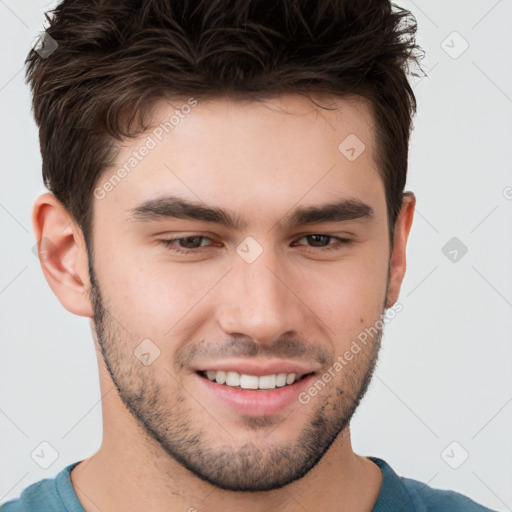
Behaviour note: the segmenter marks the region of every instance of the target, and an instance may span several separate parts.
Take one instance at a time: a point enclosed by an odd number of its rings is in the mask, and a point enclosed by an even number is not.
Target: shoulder
[[[478,503],[466,496],[455,491],[433,488],[427,484],[414,479],[398,475],[385,460],[375,457],[367,457],[380,467],[383,476],[381,490],[372,512],[386,512],[390,510],[395,510],[421,512],[497,512]]]
[[[49,506],[53,506],[56,498],[54,480],[47,478],[34,483],[25,489],[23,491],[19,497],[6,502],[0,505],[0,512],[32,512],[38,510],[42,511],[47,510]]]
[[[70,479],[70,472],[76,463],[66,467],[53,478],[46,478],[32,484],[25,488],[19,497],[5,502],[0,505],[0,512],[68,512],[83,511],[73,490]]]
[[[462,494],[455,491],[438,489],[431,487],[424,483],[410,478],[400,477],[401,482],[414,503],[418,504],[419,510],[427,512],[496,512],[474,501],[470,498]]]

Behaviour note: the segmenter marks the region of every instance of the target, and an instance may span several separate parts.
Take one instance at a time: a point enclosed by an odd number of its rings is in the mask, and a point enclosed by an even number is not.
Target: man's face
[[[106,171],[96,185],[108,193],[97,193],[94,200],[93,233],[94,258],[91,282],[97,336],[107,366],[123,402],[163,450],[195,474],[220,487],[232,490],[270,490],[294,481],[314,467],[342,429],[346,428],[372,377],[382,332],[372,338],[340,369],[332,370],[360,333],[380,320],[386,301],[389,255],[385,191],[374,160],[373,121],[366,102],[337,100],[338,111],[321,110],[297,96],[286,96],[261,103],[211,100],[181,110],[182,102],[159,102],[155,111],[156,124],[169,120],[177,108],[182,113],[172,130],[149,132],[122,147],[113,169]],[[203,210],[203,220],[188,218],[168,197],[226,211],[241,225],[231,226]],[[293,216],[294,211],[345,201],[352,200],[334,216]],[[307,392],[330,369],[331,379],[317,394]],[[131,162],[113,186],[103,186],[126,162]],[[242,374],[242,386],[259,389],[241,389],[236,374]],[[165,240],[183,238],[169,246]],[[170,214],[181,211],[181,219]]]

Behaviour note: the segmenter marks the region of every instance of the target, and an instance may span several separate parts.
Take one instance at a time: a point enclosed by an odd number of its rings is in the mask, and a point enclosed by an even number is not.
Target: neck
[[[221,489],[202,480],[191,473],[149,441],[145,449],[140,447],[140,434],[137,441],[133,441],[124,436],[105,436],[101,447],[94,455],[75,466],[71,474],[72,482],[76,493],[86,512],[96,512],[103,510],[133,512],[145,509],[160,512],[190,511],[228,512],[242,510],[249,512],[312,510],[358,512],[372,510],[381,488],[382,476],[379,468],[371,461],[352,452],[349,429],[341,433],[318,464],[302,478],[276,490],[261,492],[234,492]]]

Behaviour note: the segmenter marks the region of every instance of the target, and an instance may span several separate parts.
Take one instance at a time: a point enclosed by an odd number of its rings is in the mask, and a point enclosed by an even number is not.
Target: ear
[[[33,206],[32,223],[37,243],[40,262],[43,272],[48,283],[62,305],[71,312],[80,316],[93,317],[93,312],[89,294],[89,280],[87,252],[82,231],[62,204],[53,194],[45,193],[37,198]]]
[[[386,308],[393,306],[398,299],[402,282],[406,269],[406,246],[413,219],[416,199],[412,192],[405,192],[400,212],[396,220],[394,234],[392,252],[389,267],[389,273],[388,292],[386,302]]]

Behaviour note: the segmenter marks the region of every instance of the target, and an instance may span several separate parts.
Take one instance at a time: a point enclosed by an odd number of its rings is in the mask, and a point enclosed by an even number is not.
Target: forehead
[[[249,210],[259,218],[283,213],[299,202],[305,205],[341,197],[362,198],[377,210],[384,199],[384,189],[374,158],[374,124],[369,103],[360,97],[346,98],[323,97],[317,102],[331,110],[323,109],[300,95],[286,95],[260,101],[237,100],[222,98],[199,101],[189,98],[158,101],[154,106],[152,127],[138,138],[126,141],[121,146],[114,165],[103,173],[96,186],[112,182],[104,199],[95,203],[95,211],[114,206],[126,216],[128,211],[145,201],[167,195],[179,196],[233,210]]]

